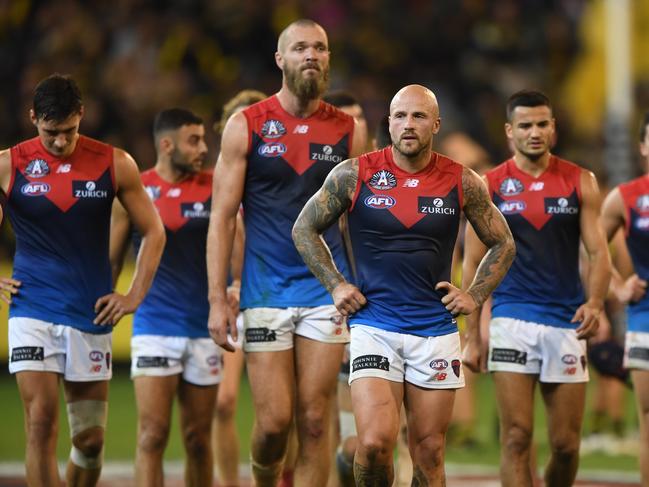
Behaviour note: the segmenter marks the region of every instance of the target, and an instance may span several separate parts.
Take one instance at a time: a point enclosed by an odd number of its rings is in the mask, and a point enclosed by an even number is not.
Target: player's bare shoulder
[[[223,131],[221,147],[221,153],[219,158],[219,162],[227,165],[245,162],[245,157],[247,154],[249,147],[248,121],[243,112],[239,112],[230,117],[225,126]]]
[[[0,151],[0,186],[3,192],[7,193],[11,178],[11,166],[12,162],[10,149],[4,149]]]
[[[113,148],[113,161],[115,174],[116,190],[117,192],[125,186],[129,186],[134,181],[139,181],[139,170],[136,162],[132,156],[127,152],[119,148]]]

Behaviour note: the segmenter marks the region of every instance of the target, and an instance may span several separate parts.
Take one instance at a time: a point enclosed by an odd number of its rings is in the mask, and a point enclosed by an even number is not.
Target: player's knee
[[[437,468],[443,464],[444,456],[444,448],[445,442],[444,435],[440,434],[429,435],[417,442],[413,445],[414,451],[412,452],[413,462],[420,465],[424,465],[429,468]]]
[[[71,462],[79,467],[86,469],[100,468],[103,462],[104,433],[107,417],[107,401],[83,400],[67,403],[67,412],[73,446],[70,455]]]
[[[368,432],[361,437],[358,437],[357,444],[357,453],[368,462],[371,464],[384,464],[392,460],[392,454],[396,441],[384,432],[376,431],[374,432]]]
[[[556,459],[562,461],[569,461],[578,455],[579,451],[580,438],[577,432],[573,433],[568,432],[551,438],[550,444],[551,450]]]
[[[273,437],[286,437],[291,427],[293,418],[290,410],[283,411],[279,410],[275,410],[275,411],[268,413],[257,414],[255,427],[259,435]]]
[[[158,453],[164,451],[168,440],[169,432],[169,425],[160,422],[150,421],[146,421],[140,425],[138,433],[138,448],[142,451],[150,453]]]
[[[219,421],[226,421],[232,419],[234,416],[236,405],[236,397],[234,394],[224,393],[222,394],[220,390],[217,401],[215,409],[215,415]]]
[[[47,445],[51,439],[56,437],[58,433],[58,428],[56,419],[46,414],[44,415],[30,415],[26,420],[27,441],[31,444],[35,444],[41,446]]]
[[[531,429],[517,424],[513,424],[507,427],[506,427],[501,430],[502,442],[505,449],[509,452],[515,454],[522,454],[528,451],[531,447],[532,435]]]
[[[310,407],[301,411],[298,417],[298,427],[300,431],[300,438],[303,440],[317,440],[323,438],[326,428],[329,423],[329,417],[325,413],[324,408],[316,407]]]
[[[183,439],[187,455],[194,458],[202,458],[210,455],[210,440],[211,442],[210,433],[211,430],[209,426],[210,425],[202,424],[186,427],[183,432]]]

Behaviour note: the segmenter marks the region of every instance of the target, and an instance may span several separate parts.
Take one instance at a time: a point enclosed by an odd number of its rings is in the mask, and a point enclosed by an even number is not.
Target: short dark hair
[[[350,93],[346,91],[342,90],[335,90],[337,91],[332,91],[323,96],[323,101],[324,101],[336,107],[342,107],[356,105],[360,105],[360,104],[356,97]]]
[[[68,75],[63,75],[55,73],[40,81],[37,85],[35,89],[33,101],[33,110],[37,119],[59,122],[63,121],[73,115],[80,113],[82,108],[82,104],[81,93],[75,81]]]
[[[643,116],[639,131],[639,138],[640,142],[644,142],[644,140],[646,136],[647,131],[647,127],[649,124],[649,111],[646,111]]]
[[[153,127],[153,134],[155,138],[162,132],[172,130],[176,130],[185,125],[198,125],[203,124],[203,119],[188,110],[180,108],[172,108],[160,111],[155,117]]]
[[[548,97],[543,93],[539,91],[529,90],[523,90],[515,93],[509,97],[506,107],[506,112],[507,120],[511,122],[513,112],[518,106],[529,107],[546,106],[552,110],[552,106]]]
[[[392,144],[391,136],[389,130],[389,115],[384,115],[381,119],[376,129],[375,136],[375,142],[377,149],[382,149]]]

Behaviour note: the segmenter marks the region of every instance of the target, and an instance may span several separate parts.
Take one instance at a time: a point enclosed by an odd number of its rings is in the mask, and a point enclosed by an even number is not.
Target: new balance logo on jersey
[[[544,188],[544,182],[540,181],[536,181],[538,182],[532,182],[529,187],[529,191],[542,191]]]
[[[108,198],[108,191],[106,190],[97,189],[96,181],[73,181],[73,196],[76,198],[92,198],[96,199],[101,198]]]
[[[564,197],[559,198],[544,198],[545,206],[545,214],[555,214],[574,215],[579,212],[579,208],[575,205],[570,203],[570,201]]]
[[[181,203],[181,213],[183,218],[210,218],[210,209],[204,203],[200,202],[196,202],[192,203]]]
[[[418,179],[410,178],[409,178],[404,181],[403,187],[414,188],[418,187],[419,181]]]
[[[171,188],[167,191],[166,196],[170,198],[179,198],[182,192],[181,188],[174,187],[172,188]]]
[[[418,199],[418,212],[426,214],[437,214],[456,215],[456,208],[451,207],[443,198],[437,197],[427,197],[419,196]]]
[[[389,362],[387,357],[380,355],[369,354],[371,355],[363,355],[355,358],[352,363],[352,372],[355,372],[359,370],[371,368],[380,370],[389,371]]]
[[[297,125],[294,129],[293,133],[296,134],[303,134],[301,135],[307,134],[309,130],[309,126],[307,125]]]
[[[69,173],[71,169],[71,164],[67,163],[63,164],[62,164],[57,168],[56,173]]]

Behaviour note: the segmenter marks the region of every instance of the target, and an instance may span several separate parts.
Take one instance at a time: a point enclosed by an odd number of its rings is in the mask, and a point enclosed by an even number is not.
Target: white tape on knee
[[[75,465],[81,468],[86,469],[96,469],[101,467],[103,463],[103,447],[99,454],[94,457],[90,457],[86,456],[83,452],[74,446],[72,446],[70,457],[71,462]]]
[[[346,411],[340,411],[339,413],[340,433],[340,437],[343,442],[346,438],[357,436],[356,427],[354,417],[352,412]]]
[[[107,420],[107,413],[108,405],[107,401],[87,400],[67,403],[67,411],[71,438],[73,438],[78,434],[90,428],[95,427],[105,428]]]

